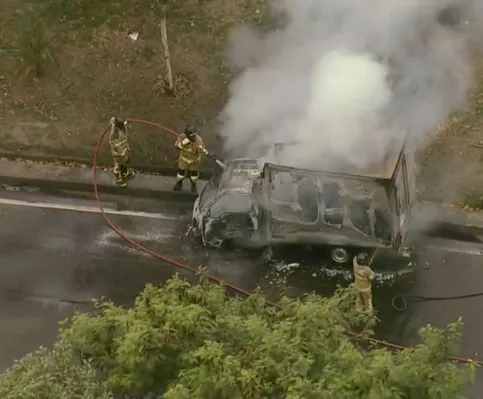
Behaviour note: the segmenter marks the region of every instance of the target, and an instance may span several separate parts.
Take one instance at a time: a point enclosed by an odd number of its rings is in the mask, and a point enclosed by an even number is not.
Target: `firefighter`
[[[122,187],[127,187],[126,179],[134,176],[134,171],[129,168],[130,160],[130,149],[127,134],[127,121],[125,121],[116,117],[112,117],[110,121],[111,128],[109,136],[109,142],[110,150],[114,165],[113,171],[117,184]]]
[[[184,134],[181,134],[176,141],[175,147],[180,150],[178,161],[177,181],[173,188],[175,192],[182,189],[184,179],[187,178],[191,181],[191,192],[196,194],[197,190],[196,183],[199,177],[199,173],[202,155],[203,154],[209,154],[204,147],[204,143],[201,137],[197,134],[196,130],[193,126],[189,125],[185,128]]]
[[[353,268],[355,280],[356,308],[359,311],[372,312],[373,308],[372,301],[372,281],[376,275],[369,266],[370,262],[369,257],[366,253],[361,253],[353,258]]]

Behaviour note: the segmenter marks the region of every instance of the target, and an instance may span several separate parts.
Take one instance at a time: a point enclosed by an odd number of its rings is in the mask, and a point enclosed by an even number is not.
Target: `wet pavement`
[[[57,321],[67,317],[74,309],[89,309],[88,305],[74,304],[105,295],[118,303],[129,304],[147,282],[161,283],[177,269],[138,251],[118,237],[106,224],[100,214],[93,212],[96,205],[89,197],[73,199],[65,197],[17,192],[0,192],[0,293],[0,368],[6,368],[17,358],[41,345],[48,345],[56,338]],[[419,254],[418,271],[409,281],[376,290],[374,300],[383,320],[378,332],[382,338],[408,345],[416,343],[418,328],[429,323],[440,327],[461,317],[465,320],[464,337],[461,355],[474,358],[483,356],[483,321],[480,316],[483,305],[483,297],[458,300],[416,303],[400,314],[390,307],[391,297],[399,293],[436,297],[459,295],[483,291],[483,258],[474,244],[453,243],[452,251],[445,251],[440,248],[428,248]],[[333,289],[333,282],[319,273],[323,263],[308,269],[304,266],[280,271],[264,268],[258,259],[239,252],[207,250],[194,246],[184,237],[190,212],[190,204],[168,204],[152,200],[104,196],[111,219],[133,238],[149,248],[194,267],[203,266],[230,282],[250,291],[259,284],[269,293],[283,289],[294,295],[315,291],[325,293]],[[479,371],[477,383],[472,389],[473,397],[483,390],[483,372]],[[137,211],[153,212],[156,216],[151,218]],[[185,276],[193,279],[192,274],[181,272]],[[460,247],[467,253],[454,252]],[[131,214],[118,214],[130,209]],[[64,209],[56,209],[58,203]]]
[[[418,343],[418,329],[422,326],[429,324],[442,327],[462,317],[464,322],[463,335],[463,341],[460,351],[460,356],[476,359],[483,360],[483,319],[480,315],[483,308],[483,260],[482,256],[443,251],[435,249],[429,249],[421,253],[420,267],[415,279],[415,284],[408,287],[408,295],[431,297],[443,297],[460,296],[482,292],[481,296],[470,298],[453,300],[431,301],[410,304],[405,312],[385,311],[387,315],[382,327],[382,338],[410,346]],[[483,369],[477,372],[476,383],[469,389],[473,398],[480,398],[483,391]],[[388,308],[387,304],[379,302],[379,306]]]
[[[182,271],[137,250],[125,242],[107,226],[101,215],[90,211],[96,204],[93,200],[59,198],[23,193],[2,193],[0,200],[15,204],[0,204],[0,340],[0,367],[6,368],[17,358],[43,344],[50,344],[55,337],[57,329],[56,321],[64,318],[77,308],[69,303],[86,301],[104,296],[108,297],[119,303],[129,304],[147,282],[161,283],[176,271],[194,280],[193,274]],[[194,249],[183,240],[187,225],[190,204],[170,204],[169,214],[163,213],[168,209],[157,201],[124,199],[115,198],[115,202],[106,196],[106,206],[123,209],[127,206],[123,201],[132,202],[132,208],[156,213],[152,219],[144,216],[112,214],[109,218],[131,237],[148,247],[195,267],[206,266],[214,273],[236,284],[252,290],[259,279],[254,264],[248,260],[240,260],[240,254],[229,254],[225,256]],[[56,200],[65,209],[52,209]],[[19,206],[18,201],[26,201],[30,202]]]

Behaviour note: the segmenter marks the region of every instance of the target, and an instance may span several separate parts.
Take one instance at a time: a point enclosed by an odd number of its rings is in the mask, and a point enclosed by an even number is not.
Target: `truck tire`
[[[350,258],[350,254],[348,250],[342,247],[332,247],[330,250],[330,254],[333,261],[338,264],[343,264],[347,263]]]

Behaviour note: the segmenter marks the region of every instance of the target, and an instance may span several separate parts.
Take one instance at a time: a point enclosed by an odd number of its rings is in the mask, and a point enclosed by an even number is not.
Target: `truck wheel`
[[[346,263],[349,259],[350,254],[349,253],[345,248],[339,247],[334,247],[336,248],[331,248],[330,252],[332,260],[338,264],[342,264]]]

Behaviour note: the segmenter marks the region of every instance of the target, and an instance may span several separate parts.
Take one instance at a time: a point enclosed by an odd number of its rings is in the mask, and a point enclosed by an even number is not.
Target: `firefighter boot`
[[[115,178],[116,184],[121,187],[126,187],[127,185],[125,181],[125,179],[120,166],[116,164],[113,170],[113,171]]]
[[[132,169],[128,169],[126,173],[124,178],[126,179],[130,179],[134,177],[135,175],[135,171]]]
[[[173,189],[175,191],[179,191],[181,190],[183,185],[183,181],[182,180],[178,180],[174,186]]]
[[[191,181],[191,193],[196,194],[197,192],[197,187],[196,182]]]
[[[118,174],[116,176],[116,184],[121,187],[127,187],[127,184],[125,180],[122,175]]]

